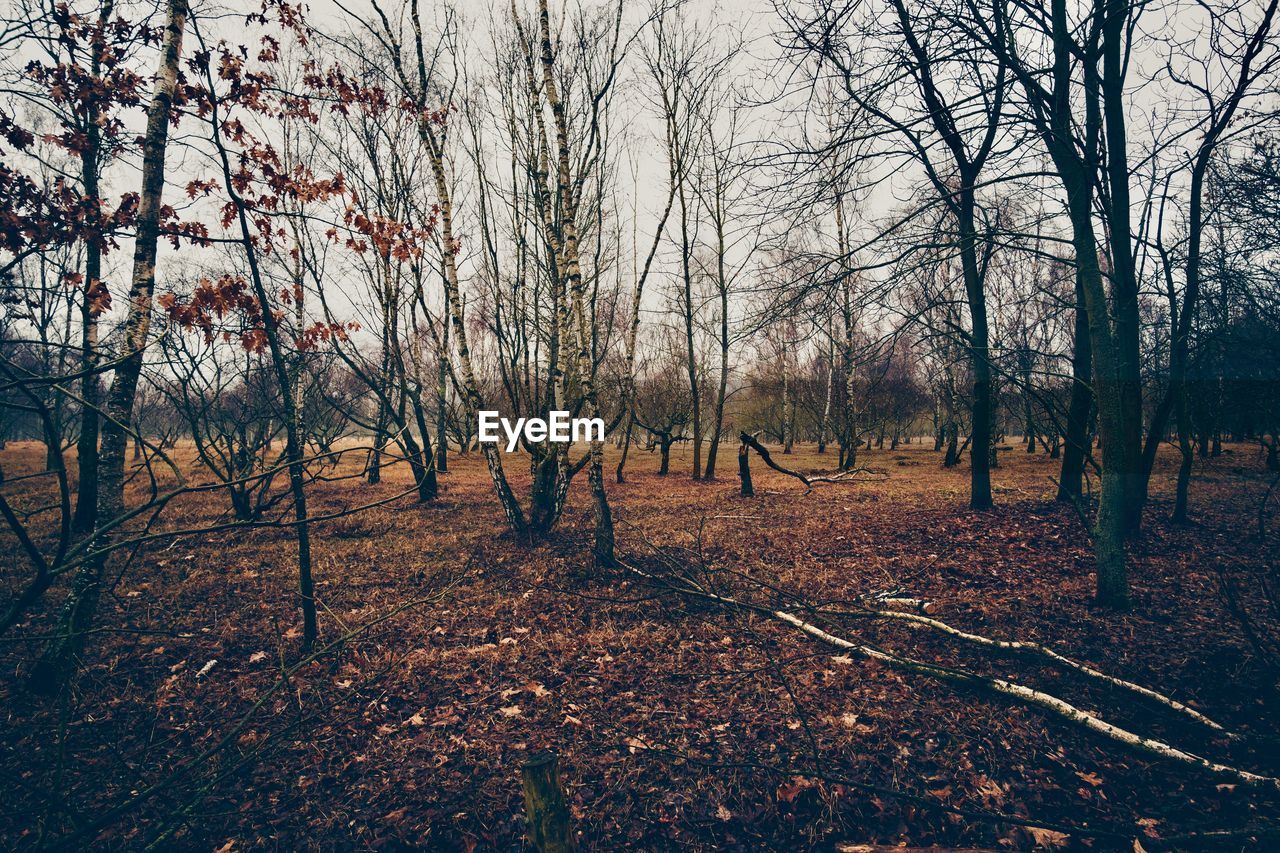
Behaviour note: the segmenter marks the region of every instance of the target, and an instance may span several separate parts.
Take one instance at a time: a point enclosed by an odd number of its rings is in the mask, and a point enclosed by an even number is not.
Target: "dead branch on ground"
[[[1214,761],[1164,741],[1127,730],[1047,692],[1003,678],[982,675],[968,670],[918,659],[835,634],[787,610],[759,604],[716,592],[693,579],[678,566],[671,566],[673,577],[662,577],[623,560],[622,566],[649,581],[685,596],[698,599],[729,610],[754,613],[789,626],[822,643],[862,659],[876,661],[896,669],[928,676],[948,683],[992,693],[1027,704],[1120,745],[1245,785],[1280,789],[1280,779]],[[935,619],[894,611],[867,611],[879,617],[913,621],[975,645],[993,648],[1034,652],[1081,673],[1136,692],[1182,714],[1187,715],[1227,737],[1240,737],[1207,717],[1158,692],[1105,674],[1036,644],[994,640],[955,629]],[[819,613],[818,609],[802,605],[808,612]],[[803,602],[799,597],[791,595],[792,601]]]
[[[782,466],[774,461],[768,449],[761,444],[755,436],[742,432],[739,437],[743,445],[754,450],[770,468],[799,480],[809,489],[820,483],[880,482],[888,479],[888,473],[868,468],[856,468],[831,476],[808,476]]]

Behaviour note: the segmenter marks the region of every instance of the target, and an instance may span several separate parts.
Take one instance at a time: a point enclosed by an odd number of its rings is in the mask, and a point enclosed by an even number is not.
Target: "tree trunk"
[[[728,284],[725,278],[723,237],[721,232],[718,259],[720,281],[719,288],[721,307],[720,342],[720,370],[713,416],[713,426],[704,474],[705,479],[714,480],[719,445],[723,432],[724,413],[729,369],[729,334],[727,314],[728,308]]]
[[[571,826],[570,816],[560,781],[557,755],[548,752],[532,756],[522,767],[522,783],[531,845],[539,853],[573,853],[576,849],[576,842]]]
[[[558,501],[558,489],[561,476],[561,458],[556,452],[548,452],[532,462],[533,480],[532,484],[528,527],[536,537],[541,538],[549,534],[560,517],[562,507]]]
[[[1177,476],[1175,502],[1172,518],[1173,523],[1184,524],[1189,520],[1188,511],[1188,497],[1190,480],[1194,458],[1194,448],[1192,443],[1190,409],[1185,384],[1180,387],[1177,402],[1177,423],[1180,457],[1180,463]]]
[[[424,504],[435,499],[438,493],[438,484],[435,455],[428,426],[425,407],[421,405],[416,389],[405,393],[413,395],[410,401],[422,441],[422,447],[418,452],[420,461],[419,466],[421,470],[418,482],[418,501]],[[404,434],[409,435],[407,429]]]
[[[161,56],[143,142],[143,164],[132,277],[120,362],[116,366],[108,399],[101,457],[101,481],[94,495],[99,502],[93,514],[97,523],[109,522],[125,514],[124,481],[125,453],[150,325],[170,111],[188,10],[186,0],[170,0]],[[97,609],[107,554],[108,536],[98,536],[93,548],[100,553],[87,559],[75,576],[57,634],[31,672],[30,684],[38,693],[51,694],[60,689],[75,668]]]
[[[442,341],[438,357],[437,380],[436,448],[436,466],[439,473],[448,473],[448,443],[446,427],[447,417],[449,326],[446,321],[442,323],[443,328]]]
[[[948,433],[948,437],[947,448],[943,463],[943,468],[952,468],[959,464],[960,457],[959,436],[959,424],[953,420],[947,427]]]
[[[418,93],[420,101],[419,137],[427,145],[439,210],[440,244],[445,273],[444,284],[449,320],[456,342],[457,359],[462,379],[464,399],[468,418],[474,423],[483,404],[472,361],[463,311],[457,264],[457,254],[460,244],[454,236],[452,204],[441,139],[436,136],[425,102],[426,58],[419,52],[419,76],[424,89]],[[526,519],[505,476],[499,449],[493,443],[482,443],[481,447],[499,503],[510,527],[519,535],[526,533]]]
[[[783,411],[782,432],[783,454],[791,454],[794,440],[794,401],[791,393],[789,377],[785,355],[782,366]]]
[[[682,181],[679,191],[681,227],[681,256],[684,303],[683,307],[686,350],[686,365],[691,397],[691,409],[693,457],[692,462],[692,480],[702,479],[702,433],[700,385],[697,370],[697,356],[694,337],[694,311],[690,262],[692,251],[684,186]]]
[[[81,410],[81,427],[77,442],[78,479],[77,499],[72,528],[83,535],[94,531],[98,504],[99,441],[102,416],[100,409],[100,380],[96,370],[99,363],[98,349],[100,300],[108,292],[102,278],[102,245],[106,237],[97,230],[85,243],[85,266],[82,287],[80,368],[83,373],[80,384]],[[80,154],[84,194],[91,206],[95,229],[100,228],[102,209],[99,181],[99,169],[103,162],[99,109],[96,97],[86,98],[86,123],[84,129],[84,146]],[[112,13],[113,1],[109,0],[100,9],[99,26],[105,27]],[[94,50],[90,74],[97,81],[101,71],[100,55]]]
[[[387,430],[386,403],[379,397],[377,414],[375,418],[373,440],[374,448],[370,455],[366,476],[367,483],[371,485],[379,484],[381,478],[382,460],[387,442]]]
[[[844,403],[840,419],[840,470],[852,470],[856,464],[858,441],[855,365],[854,361],[855,323],[851,274],[848,270],[848,240],[843,209],[843,195],[837,191],[835,199],[835,217],[837,229],[837,247],[840,257],[838,268],[841,302],[840,302],[843,336],[841,356],[844,388]]]
[[[1083,476],[1089,448],[1090,411],[1093,405],[1093,394],[1090,384],[1092,357],[1088,312],[1081,272],[1078,263],[1075,278],[1076,306],[1074,322],[1071,395],[1069,401],[1060,475],[1056,499],[1062,502],[1076,503],[1083,497]]]
[[[740,493],[742,497],[753,497],[754,493],[749,464],[749,447],[744,441],[740,446],[738,453],[740,483],[741,483]]]
[[[1107,143],[1105,147],[1109,205],[1108,230],[1112,263],[1112,302],[1114,313],[1114,373],[1115,389],[1113,439],[1110,435],[1103,438],[1109,444],[1121,444],[1110,457],[1122,482],[1121,521],[1126,536],[1140,526],[1145,479],[1141,456],[1142,434],[1142,403],[1140,346],[1141,324],[1138,284],[1133,256],[1124,92],[1130,0],[1112,0],[1104,7],[1103,44],[1103,117]]]
[[[585,418],[598,417],[599,407],[595,387],[595,368],[592,356],[592,340],[585,303],[585,286],[579,266],[579,254],[576,221],[577,206],[570,170],[569,138],[565,108],[560,99],[554,72],[547,0],[539,0],[539,12],[544,92],[555,122],[557,146],[560,201],[562,210],[560,255],[564,263],[568,289],[577,326],[577,365]],[[603,467],[604,437],[592,431],[588,479],[591,490],[595,525],[593,549],[594,562],[598,566],[611,566],[615,563],[613,523],[604,483]]]
[[[970,507],[978,511],[993,507],[990,473],[992,438],[992,382],[989,347],[989,334],[984,286],[978,270],[974,214],[975,202],[973,184],[966,180],[961,189],[959,221],[960,251],[971,324],[968,347],[974,378],[970,456],[971,460],[971,492]]]
[[[632,435],[634,424],[634,413],[629,410],[628,413],[621,453],[619,461],[616,468],[615,477],[617,483],[621,484],[625,483],[625,476],[624,471],[632,440]]]
[[[834,348],[828,347],[828,367],[826,378],[823,409],[818,427],[817,448],[817,453],[822,454],[826,453],[827,435],[831,414],[834,379]]]

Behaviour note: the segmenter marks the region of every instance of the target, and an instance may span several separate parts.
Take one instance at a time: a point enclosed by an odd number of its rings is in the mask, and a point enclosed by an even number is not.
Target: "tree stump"
[[[553,752],[543,752],[530,757],[522,767],[522,783],[531,845],[541,853],[572,853],[576,848],[569,815],[560,781],[558,767],[558,756]]]

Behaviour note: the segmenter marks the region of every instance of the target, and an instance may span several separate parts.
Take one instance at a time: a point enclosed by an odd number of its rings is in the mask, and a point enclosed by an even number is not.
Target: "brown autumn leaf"
[[[1067,846],[1070,841],[1070,836],[1065,833],[1053,830],[1032,826],[1027,828],[1028,833],[1032,836],[1037,849],[1055,849]]]
[[[793,802],[802,792],[814,786],[815,782],[811,779],[801,776],[794,776],[787,782],[777,787],[776,796],[779,801],[789,803]]]
[[[1083,781],[1092,786],[1097,787],[1103,784],[1101,777],[1094,773],[1090,772],[1089,773],[1077,771],[1075,775]]]

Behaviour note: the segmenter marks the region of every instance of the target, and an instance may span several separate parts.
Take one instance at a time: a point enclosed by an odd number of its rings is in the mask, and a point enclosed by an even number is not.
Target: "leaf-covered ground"
[[[0,643],[1,771],[7,806],[0,811],[0,844],[175,849],[518,849],[524,842],[519,766],[533,751],[557,750],[581,845],[593,849],[849,849],[858,843],[1020,849],[1205,849],[1211,841],[1178,837],[1207,830],[1280,828],[1280,798],[1130,753],[1031,709],[834,653],[779,624],[662,594],[623,569],[595,572],[588,566],[590,515],[580,482],[556,539],[531,547],[505,535],[481,459],[455,456],[434,505],[401,501],[315,526],[315,550],[323,645],[353,631],[356,636],[281,679],[299,655],[292,540],[286,527],[152,541],[112,573],[115,583],[74,693],[55,704],[24,692],[21,680],[57,606],[54,600]],[[676,455],[670,477],[656,477],[657,456],[633,454],[626,485],[610,484],[621,555],[642,566],[675,559],[761,601],[784,600],[770,585],[833,607],[864,593],[900,587],[939,603],[938,618],[989,637],[1036,640],[1185,702],[1251,737],[1231,745],[1125,694],[1102,690],[1033,660],[980,655],[937,636],[849,616],[826,624],[899,652],[1025,681],[1137,729],[1257,771],[1279,772],[1280,699],[1275,674],[1255,653],[1223,600],[1219,572],[1232,579],[1248,612],[1262,614],[1252,592],[1258,574],[1275,569],[1280,529],[1259,540],[1257,510],[1268,481],[1255,449],[1242,444],[1196,466],[1193,527],[1167,525],[1173,460],[1161,459],[1145,529],[1133,547],[1134,609],[1119,615],[1091,606],[1092,557],[1075,509],[1052,502],[1057,462],[1010,448],[995,475],[998,509],[983,514],[967,510],[967,469],[941,470],[938,455],[917,444],[868,454],[862,463],[889,473],[885,482],[804,486],[754,463],[756,498],[738,497],[733,445],[722,447],[720,481],[692,483],[686,456]],[[376,487],[351,479],[313,485],[314,513],[334,512],[403,491],[409,472],[393,468]],[[185,528],[215,521],[225,507],[209,496],[176,506],[163,523]],[[12,444],[2,455],[8,477],[35,470],[42,456],[34,445]],[[26,570],[10,537],[0,540],[3,583],[16,590]],[[805,471],[835,464],[808,447],[778,460]],[[1277,849],[1280,837],[1230,838],[1222,849]],[[1036,828],[979,817],[980,810],[1028,818]],[[42,499],[33,486],[14,500],[34,508]],[[528,474],[514,457],[507,466],[522,489]]]

